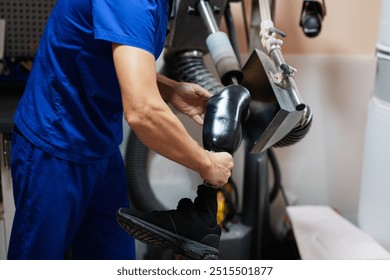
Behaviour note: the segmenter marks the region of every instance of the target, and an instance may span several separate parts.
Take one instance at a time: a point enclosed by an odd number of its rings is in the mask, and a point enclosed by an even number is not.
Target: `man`
[[[9,247],[8,259],[62,259],[67,252],[73,259],[135,259],[134,241],[115,222],[115,213],[120,207],[129,208],[124,167],[118,146],[122,140],[122,115],[141,141],[152,150],[199,173],[201,177],[212,185],[221,186],[228,181],[233,163],[232,155],[225,153],[211,153],[203,149],[188,133],[165,102],[170,102],[178,111],[191,117],[201,125],[205,103],[210,94],[199,85],[176,82],[156,73],[156,60],[164,47],[169,11],[169,0],[59,0],[54,8],[43,33],[25,91],[15,114],[15,127],[12,137],[12,174],[16,209]],[[215,200],[214,191],[207,189],[202,196],[211,194],[210,200]],[[175,213],[182,213],[178,207]]]

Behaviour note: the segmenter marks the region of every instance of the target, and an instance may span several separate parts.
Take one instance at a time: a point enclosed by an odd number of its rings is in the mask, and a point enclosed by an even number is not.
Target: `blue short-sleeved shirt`
[[[141,48],[153,54],[157,60],[164,46],[168,17],[168,0],[59,0],[53,10],[40,41],[40,45],[36,55],[26,88],[15,115],[15,123],[25,136],[33,143],[42,149],[58,157],[77,162],[92,162],[109,156],[122,140],[122,127],[123,111],[121,97],[112,57],[112,42]]]

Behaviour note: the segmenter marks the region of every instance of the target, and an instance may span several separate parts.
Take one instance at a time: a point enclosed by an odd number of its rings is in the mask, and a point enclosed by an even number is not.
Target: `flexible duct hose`
[[[178,76],[181,81],[189,82],[201,85],[203,87],[213,94],[213,95],[221,91],[223,87],[220,81],[216,79],[214,75],[207,68],[204,63],[203,53],[196,51],[191,51],[193,52],[188,52],[178,55],[176,61],[176,65],[177,66],[173,65],[174,69],[177,69]]]
[[[155,196],[154,192],[152,191],[148,177],[147,166],[147,161],[149,150],[138,138],[135,133],[131,131],[128,139],[125,156],[125,165],[128,181],[128,187],[129,197],[132,207],[143,211],[164,210],[165,208]]]

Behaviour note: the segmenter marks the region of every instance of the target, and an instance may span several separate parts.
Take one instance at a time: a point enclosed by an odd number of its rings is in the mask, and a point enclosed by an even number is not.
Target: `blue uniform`
[[[74,258],[105,259],[123,259],[134,258],[134,241],[115,223],[115,210],[128,204],[126,177],[118,147],[122,140],[122,125],[123,113],[121,97],[112,57],[112,42],[132,46],[146,50],[158,58],[164,46],[168,17],[168,0],[59,0],[54,8],[43,33],[24,94],[15,113],[16,128],[13,133],[12,170],[16,210],[9,248],[8,259],[61,259],[70,246]]]

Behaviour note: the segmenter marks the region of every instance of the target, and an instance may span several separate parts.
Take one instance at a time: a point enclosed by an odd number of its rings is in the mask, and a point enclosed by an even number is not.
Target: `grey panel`
[[[44,26],[51,11],[57,1],[55,0],[0,0],[0,18],[6,19],[6,28],[5,55],[8,57],[32,57],[35,55]]]

